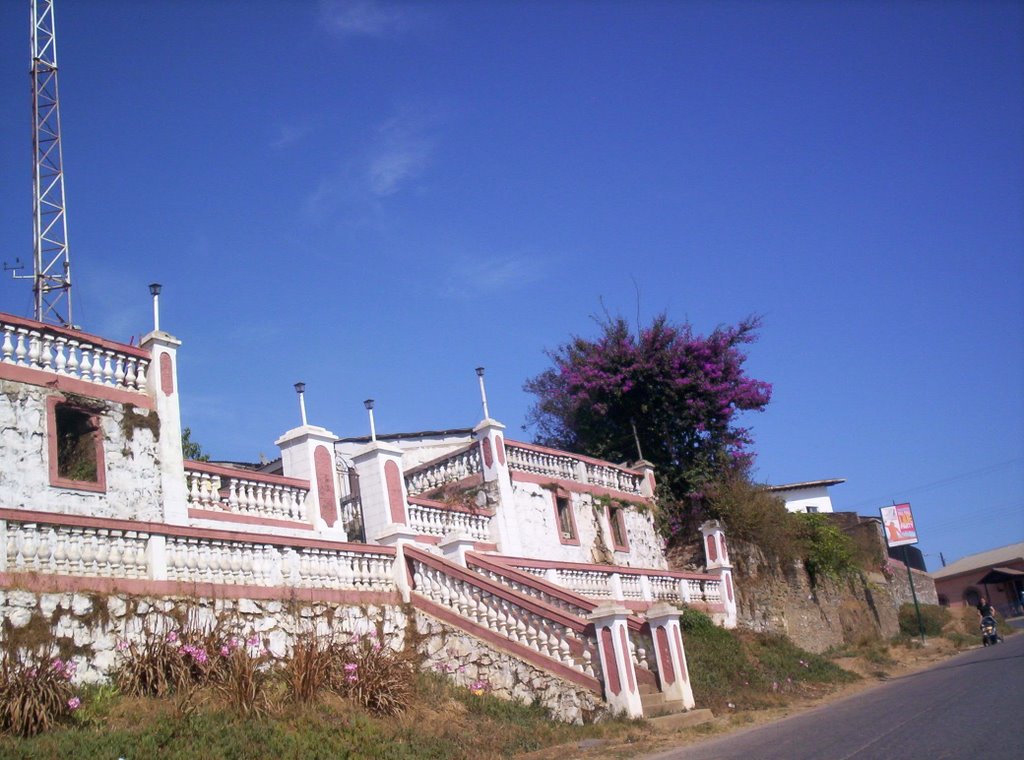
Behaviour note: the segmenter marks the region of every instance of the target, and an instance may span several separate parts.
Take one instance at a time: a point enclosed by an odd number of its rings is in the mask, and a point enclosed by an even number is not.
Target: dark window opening
[[[626,531],[625,527],[624,514],[622,508],[610,508],[610,525],[612,533],[613,543],[616,548],[627,546]]]
[[[556,497],[556,501],[559,529],[563,538],[576,539],[571,510],[571,503],[569,499],[564,497]]]
[[[99,477],[96,446],[97,425],[94,417],[88,413],[76,408],[58,404],[55,409],[55,416],[57,443],[57,473],[59,477],[70,481],[91,482],[99,482]]]

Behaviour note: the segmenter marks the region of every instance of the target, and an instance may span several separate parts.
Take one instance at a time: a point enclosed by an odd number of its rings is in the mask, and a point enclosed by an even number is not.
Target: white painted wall
[[[115,402],[89,399],[105,408],[100,414],[105,462],[106,494],[51,486],[49,482],[46,401],[49,396],[63,395],[46,388],[0,379],[0,450],[3,454],[3,463],[0,467],[0,506],[72,514],[135,520],[163,521],[161,485],[156,442],[150,429],[135,427],[129,439],[121,428],[126,406]],[[135,408],[137,414],[147,414],[145,409]]]
[[[772,493],[784,500],[787,510],[791,512],[807,512],[809,507],[817,507],[816,512],[829,513],[834,512],[827,485],[810,487],[775,491]]]
[[[663,550],[663,544],[655,529],[651,511],[631,508],[626,511],[626,527],[630,549],[628,553],[611,551],[612,539],[603,504],[595,504],[594,497],[585,493],[571,492],[570,497],[580,545],[561,544],[552,492],[538,484],[513,481],[515,509],[523,547],[523,557],[582,563],[606,563],[609,557],[618,565],[662,569],[667,567]]]

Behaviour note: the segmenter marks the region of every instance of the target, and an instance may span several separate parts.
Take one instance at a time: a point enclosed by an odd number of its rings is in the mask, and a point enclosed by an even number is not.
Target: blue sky
[[[768,411],[746,418],[756,434],[759,477],[773,483],[845,476],[833,491],[835,507],[872,514],[893,500],[913,503],[929,565],[1024,538],[1024,12],[1020,3],[742,2],[134,2],[57,2],[58,47],[76,323],[124,341],[151,327],[148,282],[163,282],[162,326],[180,337],[184,421],[215,458],[246,460],[276,455],[273,439],[298,421],[293,382],[306,381],[310,420],[346,437],[367,432],[363,398],[376,398],[378,429],[386,431],[470,426],[481,416],[473,367],[485,364],[491,410],[518,438],[531,401],[521,384],[547,366],[544,352],[575,334],[592,335],[601,309],[645,320],[662,310],[704,332],[757,312],[765,321],[748,368],[776,389]],[[31,258],[28,2],[0,2],[0,255]],[[30,315],[30,287],[0,280],[0,311]]]

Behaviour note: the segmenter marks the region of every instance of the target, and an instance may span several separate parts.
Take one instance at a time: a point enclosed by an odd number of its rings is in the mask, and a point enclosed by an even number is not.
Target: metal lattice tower
[[[31,0],[32,93],[33,127],[34,264],[33,283],[35,320],[73,327],[71,308],[71,274],[68,241],[57,78],[58,72],[53,0]]]

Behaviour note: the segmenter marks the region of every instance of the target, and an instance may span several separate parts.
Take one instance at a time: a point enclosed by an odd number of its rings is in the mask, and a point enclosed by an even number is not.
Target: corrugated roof
[[[1007,564],[1016,561],[1024,561],[1024,541],[964,557],[930,574],[934,578],[943,578],[991,566]]]
[[[833,478],[828,479],[767,486],[766,490],[773,492],[778,491],[802,489],[825,486],[826,487],[843,483],[845,482],[845,478]]]

